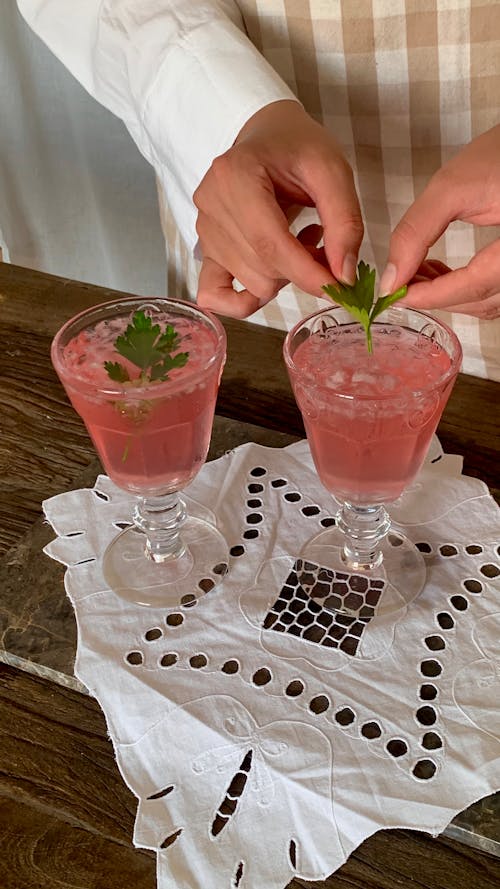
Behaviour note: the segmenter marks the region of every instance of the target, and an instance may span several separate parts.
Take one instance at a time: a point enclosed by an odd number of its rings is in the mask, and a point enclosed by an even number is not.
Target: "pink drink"
[[[456,372],[450,372],[452,362],[446,350],[432,339],[406,327],[379,323],[373,325],[373,354],[368,354],[365,335],[359,325],[349,324],[314,333],[298,345],[293,355],[293,367],[289,367],[294,393],[302,414],[315,465],[322,483],[332,493],[354,504],[375,504],[395,500],[418,473],[455,380]]]
[[[145,496],[173,492],[185,487],[195,476],[203,464],[208,450],[218,387],[224,359],[216,332],[195,317],[170,316],[167,310],[151,316],[155,324],[173,324],[181,339],[174,352],[189,352],[186,366],[170,370],[166,381],[138,383],[139,369],[116,352],[114,346],[115,339],[126,330],[133,313],[104,320],[83,329],[65,345],[60,356],[58,370],[73,405],[84,421],[107,474],[119,487]],[[111,380],[104,366],[105,361],[118,361],[126,367],[133,382],[117,383]]]

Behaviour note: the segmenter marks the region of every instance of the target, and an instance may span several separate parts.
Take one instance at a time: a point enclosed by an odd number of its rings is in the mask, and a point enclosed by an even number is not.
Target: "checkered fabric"
[[[392,229],[435,171],[462,146],[499,122],[500,92],[500,5],[497,0],[237,0],[250,39],[301,101],[310,114],[331,129],[342,145],[354,171],[366,229],[360,256],[383,271]],[[458,333],[464,348],[464,371],[500,381],[500,320],[480,320],[463,315],[439,313]],[[500,235],[500,227],[480,228],[457,222],[452,224],[430,253],[454,268],[466,265],[474,253]],[[165,208],[164,217],[169,264],[169,288],[192,296],[196,290],[197,265],[183,246]],[[272,302],[250,320],[285,329],[317,307],[317,301],[289,286]],[[313,211],[305,211],[296,224],[300,229]]]

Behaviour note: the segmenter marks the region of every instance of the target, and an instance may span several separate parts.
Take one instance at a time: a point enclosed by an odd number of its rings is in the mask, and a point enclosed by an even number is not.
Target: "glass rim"
[[[407,306],[392,305],[385,310],[391,312],[402,312],[413,313],[434,323],[448,334],[454,346],[454,354],[450,356],[450,366],[439,378],[430,385],[411,390],[411,396],[418,397],[432,392],[446,384],[459,373],[463,355],[462,347],[459,338],[449,325],[429,312]],[[304,373],[295,364],[290,353],[290,346],[292,339],[302,326],[312,319],[326,313],[338,310],[346,312],[349,316],[348,310],[339,305],[331,305],[311,313],[299,321],[288,331],[283,344],[283,354],[286,366],[296,373]],[[360,393],[352,394],[334,390],[320,384],[318,388],[327,390],[330,395],[339,398],[360,401],[388,401],[397,397],[395,393],[384,393],[373,395]],[[389,324],[398,325],[388,320],[384,322],[382,313],[379,320],[374,321],[372,327],[379,325]],[[363,329],[361,324],[350,314],[352,325]],[[398,393],[400,397],[402,393]]]
[[[191,380],[199,377],[226,354],[227,338],[223,324],[217,316],[206,309],[202,309],[195,303],[175,297],[160,296],[144,297],[132,295],[102,302],[87,308],[68,319],[60,328],[52,339],[50,351],[53,366],[64,385],[78,392],[109,397],[126,397],[129,401],[142,400],[146,394],[149,400],[185,387]],[[82,379],[67,371],[60,357],[62,338],[74,327],[78,327],[79,322],[96,315],[94,322],[105,319],[98,316],[109,308],[129,305],[138,307],[160,302],[166,303],[165,312],[171,306],[179,306],[189,309],[193,316],[203,318],[210,322],[217,339],[213,352],[205,363],[190,372],[184,373],[181,379],[150,382],[142,386],[125,386],[110,382],[109,386],[100,386]],[[83,324],[76,333],[86,328]],[[93,323],[89,319],[89,326]]]

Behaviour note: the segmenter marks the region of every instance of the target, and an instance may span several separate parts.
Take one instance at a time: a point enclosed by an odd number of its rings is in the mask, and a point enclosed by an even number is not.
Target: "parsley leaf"
[[[166,355],[162,362],[157,363],[151,367],[150,376],[150,380],[153,381],[159,379],[167,379],[168,372],[174,368],[183,367],[186,363],[190,354],[185,352],[183,353],[178,353],[173,357],[170,355]]]
[[[110,378],[114,381],[123,383],[129,381],[130,379],[127,369],[119,362],[104,361],[104,366]]]
[[[405,296],[407,292],[407,286],[405,285],[396,291],[378,299],[373,308],[370,317],[371,322],[387,308],[394,303]]]
[[[172,352],[179,344],[180,338],[173,325],[167,324],[164,331],[159,338],[156,344],[156,348],[160,351],[166,353]]]
[[[175,368],[185,366],[189,356],[188,352],[178,353],[173,357],[171,353],[179,347],[181,338],[173,325],[167,323],[164,330],[142,311],[138,310],[134,314],[124,333],[116,338],[114,345],[117,352],[140,369],[139,382],[143,383],[168,380],[168,372]],[[133,382],[125,366],[119,362],[105,361],[104,366],[110,378],[117,382]]]
[[[356,320],[362,324],[366,334],[368,352],[373,353],[371,326],[373,320],[392,304],[406,295],[407,287],[403,286],[393,293],[377,299],[375,303],[375,269],[371,269],[369,265],[360,260],[358,265],[356,281],[351,285],[340,282],[334,285],[325,285],[321,288],[332,300],[338,303],[350,312]]]

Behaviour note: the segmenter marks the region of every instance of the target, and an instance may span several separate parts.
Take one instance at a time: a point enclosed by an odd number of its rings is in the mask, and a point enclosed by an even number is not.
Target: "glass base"
[[[426,569],[423,557],[410,540],[398,529],[391,528],[381,545],[383,559],[377,568],[367,568],[362,565],[348,565],[343,557],[344,534],[338,528],[330,528],[307,542],[300,554],[298,577],[302,587],[314,601],[324,609],[361,620],[366,620],[395,613],[412,602],[419,594],[425,585]]]
[[[185,551],[157,563],[146,555],[146,535],[132,526],[120,533],[106,549],[103,559],[103,574],[108,585],[119,597],[137,604],[152,607],[175,607],[193,604],[198,598],[211,591],[220,583],[228,572],[229,552],[227,544],[221,533],[210,523],[201,519],[188,516],[182,526],[181,536]]]

